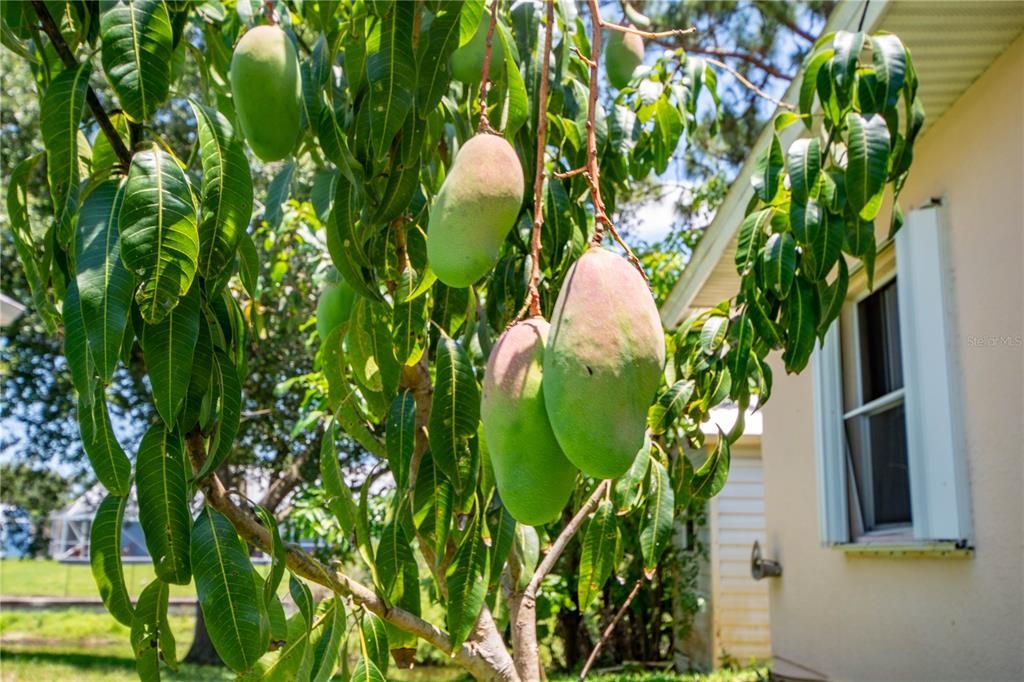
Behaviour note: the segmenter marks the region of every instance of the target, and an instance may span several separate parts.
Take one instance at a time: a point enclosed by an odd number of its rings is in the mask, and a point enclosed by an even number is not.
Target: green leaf
[[[504,505],[500,505],[497,510],[488,513],[489,527],[492,540],[491,545],[490,573],[488,583],[488,593],[496,594],[495,590],[499,584],[502,572],[514,544],[517,522]]]
[[[109,417],[103,387],[97,386],[91,400],[79,400],[78,409],[78,419],[83,445],[97,479],[114,495],[125,496],[129,494],[131,486],[131,462],[118,442],[113,432]]]
[[[619,478],[614,482],[612,490],[612,498],[616,508],[616,513],[620,515],[628,513],[639,503],[642,495],[644,482],[647,477],[651,459],[650,457],[651,443],[650,438],[646,436],[644,444],[637,453],[629,469]]]
[[[269,226],[275,228],[279,226],[283,217],[282,206],[288,199],[295,168],[295,161],[289,161],[275,176],[268,187],[266,198],[263,218]]]
[[[322,440],[320,456],[320,470],[322,483],[328,496],[337,497],[351,494],[344,482],[338,459],[336,447],[336,432],[335,421],[329,417]]]
[[[147,585],[139,595],[131,625],[130,641],[136,660],[136,666],[140,679],[144,682],[160,679],[160,660],[164,660],[172,670],[177,668],[175,640],[168,621],[169,584],[157,578]]]
[[[77,283],[88,345],[100,379],[109,384],[118,361],[122,340],[129,317],[134,286],[134,278],[121,262],[118,217],[124,196],[123,186],[114,181],[108,181],[95,188],[84,201],[78,220],[75,242]]]
[[[199,289],[195,286],[188,294],[180,299],[180,303],[156,324],[146,324],[141,335],[154,402],[158,413],[169,428],[173,428],[188,391],[194,352],[198,340],[201,314]]]
[[[269,643],[269,616],[255,579],[255,571],[250,561],[247,550],[231,523],[226,517],[207,506],[196,518],[192,533],[192,547],[191,551],[197,593],[210,639],[223,662],[237,672],[243,672],[251,668],[266,650]]]
[[[386,525],[380,535],[375,560],[379,578],[382,587],[389,601],[397,601],[402,595],[404,587],[403,576],[403,571],[408,564],[415,561],[411,546],[404,530],[400,519],[395,518]]]
[[[837,31],[834,38],[833,47],[835,53],[832,61],[833,65],[832,71],[836,84],[840,90],[848,91],[852,85],[858,64],[858,59],[865,42],[865,33],[859,32]]]
[[[707,355],[714,355],[720,348],[725,338],[728,328],[728,318],[718,315],[714,315],[709,317],[702,326],[700,338],[701,351]]]
[[[413,105],[416,87],[416,66],[412,47],[413,19],[416,7],[413,3],[395,3],[381,20],[380,33],[380,49],[367,58],[367,76],[369,83],[369,106],[373,114],[370,119],[371,139],[371,150],[374,158],[379,159],[384,157],[395,135],[402,126]]]
[[[326,226],[328,249],[333,263],[346,282],[362,296],[375,300],[382,300],[365,248],[365,240],[361,233],[359,210],[356,199],[356,187],[344,177],[340,177],[336,180],[332,210]]]
[[[34,230],[30,222],[28,186],[33,172],[44,154],[36,154],[18,163],[9,179],[7,189],[7,208],[11,231],[17,253],[29,286],[35,310],[40,315],[49,334],[56,333],[59,318],[49,284],[49,273],[52,256],[51,240],[47,239],[46,228]]]
[[[411,296],[417,286],[415,271],[408,267],[402,273],[400,283],[395,295],[395,302],[392,318],[392,324],[398,363],[409,366],[416,364],[422,356],[427,332],[426,315],[427,298],[423,296],[415,297]]]
[[[364,656],[382,673],[386,675],[388,665],[389,649],[387,633],[384,622],[375,614],[369,611],[365,611],[362,617],[361,634],[361,640]]]
[[[387,682],[384,675],[371,660],[363,659],[359,660],[348,679],[352,682]]]
[[[819,305],[815,297],[816,290],[813,285],[800,276],[795,281],[789,297],[784,303],[783,313],[786,330],[786,344],[783,354],[783,358],[787,372],[798,372],[805,367],[813,350],[818,324],[818,315]]]
[[[78,207],[79,189],[79,171],[78,128],[84,108],[90,70],[87,61],[77,67],[64,70],[50,84],[40,102],[40,119],[39,126],[47,156],[47,175],[53,207],[53,213],[60,243],[66,245],[71,241],[74,217]]]
[[[133,619],[134,607],[126,586],[121,559],[121,541],[123,517],[127,496],[107,495],[98,507],[90,529],[90,561],[92,573],[104,605],[113,617],[119,622],[130,627]]]
[[[811,129],[813,124],[812,111],[814,96],[816,92],[819,73],[823,65],[828,64],[834,55],[834,50],[828,49],[815,52],[805,64],[803,77],[801,83],[799,97],[799,109],[807,128]]]
[[[781,184],[780,179],[784,164],[780,141],[777,135],[773,135],[770,145],[758,154],[751,180],[755,193],[762,201],[769,203],[773,201],[777,194]]]
[[[141,122],[149,120],[168,96],[173,58],[173,31],[165,4],[158,0],[133,0],[129,3],[123,0],[102,14],[100,27],[102,48],[101,57],[104,71],[120,102],[122,108],[132,121]]]
[[[95,367],[87,345],[87,338],[84,319],[76,280],[70,280],[63,303],[64,339],[64,354],[67,360],[73,384],[81,400],[87,403],[93,399],[93,391],[95,384]]]
[[[692,380],[680,380],[666,389],[659,395],[655,402],[649,409],[647,419],[648,427],[652,433],[656,435],[664,433],[671,427],[693,395],[695,385]]]
[[[253,192],[252,179],[243,144],[226,117],[214,109],[205,107],[190,98],[189,102],[196,117],[202,165],[201,214],[198,230],[199,238],[198,270],[206,279],[216,279],[224,269],[232,263],[240,241],[245,232],[252,214]]]
[[[405,390],[392,401],[386,424],[386,442],[389,465],[396,482],[397,496],[402,497],[408,485],[409,475],[415,441],[416,425],[416,408],[415,399],[411,391]]]
[[[794,201],[801,204],[806,203],[810,195],[817,184],[821,167],[821,157],[820,142],[818,137],[797,139],[790,147],[787,153],[787,162],[792,196]]]
[[[146,431],[139,446],[136,462],[136,485],[140,520],[149,553],[153,560],[157,577],[168,583],[187,584],[191,577],[189,554],[191,521],[184,455],[180,436],[157,423]]]
[[[754,337],[754,329],[749,317],[748,313],[744,312],[732,321],[730,326],[729,341],[730,349],[726,358],[726,366],[733,380],[733,398],[737,397],[738,391],[747,389],[747,370]]]
[[[486,596],[489,554],[477,531],[477,522],[475,519],[467,530],[461,543],[454,555],[446,573],[448,589],[447,622],[453,649],[457,649],[467,638],[481,610]]]
[[[200,471],[196,474],[195,479],[199,480],[220,467],[228,458],[240,425],[242,400],[241,383],[234,363],[223,349],[215,348],[212,366],[212,379],[215,391],[220,399],[215,430],[210,443],[209,454]]]
[[[818,280],[824,278],[832,269],[841,254],[845,236],[845,229],[841,220],[822,211],[822,219],[816,230],[810,234],[811,238],[804,251],[801,261],[801,272],[812,279]]]
[[[846,194],[851,207],[863,220],[873,220],[881,206],[886,178],[890,139],[889,131],[884,118],[876,114],[867,119],[856,113],[847,114],[848,136],[848,163],[846,173]]]
[[[579,567],[578,596],[580,612],[585,612],[593,601],[601,591],[613,568],[616,539],[618,531],[614,508],[610,500],[604,499],[599,504],[587,527],[584,539]]]
[[[838,263],[839,267],[837,276],[834,282],[829,284],[823,280],[818,284],[820,301],[821,317],[816,331],[819,337],[823,341],[829,325],[838,317],[845,302],[848,289],[849,275],[845,259],[839,258]]]
[[[301,580],[292,573],[289,577],[289,593],[304,620],[306,629],[311,629],[316,605],[310,588]]]
[[[425,39],[420,38],[419,54],[417,55],[418,71],[416,106],[420,116],[424,117],[435,109],[448,89],[450,80],[449,65],[450,55],[459,45],[461,3],[447,3],[444,7],[444,11],[435,17],[431,23]]]
[[[707,500],[718,494],[724,486],[727,480],[730,466],[730,449],[728,440],[723,432],[719,429],[718,441],[714,449],[704,462],[694,473],[690,485],[690,497],[700,500]]]
[[[143,319],[151,324],[161,321],[188,291],[196,274],[199,243],[196,212],[192,191],[186,176],[175,160],[160,148],[155,146],[134,155],[130,169],[119,219],[122,258],[125,265],[141,279],[142,287],[136,296]]]
[[[297,613],[287,620],[285,643],[281,648],[268,654],[257,661],[249,672],[240,678],[242,682],[293,682],[297,680],[309,680],[313,658],[310,648],[310,631],[306,620],[301,613]]]
[[[270,557],[271,561],[270,571],[264,584],[263,596],[265,604],[269,605],[275,597],[286,568],[286,553],[276,520],[273,516],[265,507],[257,505],[255,510],[263,525],[268,529],[271,539]]]
[[[790,223],[795,238],[802,246],[806,246],[814,239],[821,230],[822,224],[825,218],[825,211],[816,199],[807,199],[805,204],[796,203],[795,198],[790,207]]]
[[[392,397],[397,389],[400,377],[400,366],[394,354],[391,332],[388,326],[388,312],[386,306],[366,298],[358,298],[354,303],[347,337],[348,341],[348,357],[354,373],[359,382],[374,392],[383,392],[388,397]]]
[[[436,377],[428,428],[430,445],[435,465],[451,480],[457,491],[462,491],[469,482],[462,479],[462,468],[458,466],[458,460],[468,456],[466,441],[478,431],[480,396],[471,361],[459,343],[443,335],[438,341],[435,361]]]
[[[735,258],[737,270],[741,276],[745,276],[753,267],[764,239],[765,229],[775,213],[775,209],[764,209],[750,214],[745,217],[740,227],[737,243]]]
[[[667,470],[657,458],[651,458],[650,463],[648,495],[647,502],[641,522],[640,539],[641,553],[643,558],[645,575],[649,580],[655,574],[658,562],[670,539],[674,515],[674,493]]]
[[[314,660],[312,682],[328,682],[333,676],[338,664],[342,639],[346,632],[346,615],[344,605],[340,596],[335,596],[327,602],[328,606],[324,614],[324,623],[318,631],[319,637],[315,631],[311,642],[314,652]]]
[[[792,232],[770,234],[765,247],[763,259],[765,285],[781,298],[785,298],[788,294],[793,281],[796,267],[796,247]]]
[[[244,288],[251,298],[256,299],[259,293],[259,255],[251,236],[243,231],[238,243],[239,265],[239,276]]]
[[[514,45],[509,29],[499,20],[496,24],[496,39],[500,39],[502,44],[505,64],[505,71],[508,85],[505,106],[505,114],[503,122],[504,136],[510,140],[514,140],[516,133],[529,118],[529,99],[519,65],[515,60]]]

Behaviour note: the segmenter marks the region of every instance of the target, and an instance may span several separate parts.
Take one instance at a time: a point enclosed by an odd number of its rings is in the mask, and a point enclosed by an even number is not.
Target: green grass
[[[98,592],[89,564],[63,564],[50,560],[0,560],[0,596],[42,596],[98,598]],[[155,578],[151,562],[124,564],[125,582],[131,595],[136,597],[145,586]],[[170,597],[195,597],[194,588],[190,585],[171,585]]]

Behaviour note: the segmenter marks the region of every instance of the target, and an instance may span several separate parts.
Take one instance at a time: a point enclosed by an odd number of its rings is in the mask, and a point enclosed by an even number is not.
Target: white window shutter
[[[913,524],[915,538],[921,540],[970,540],[969,488],[959,398],[959,367],[951,302],[953,280],[948,266],[942,206],[931,206],[908,213],[905,225],[895,236],[902,352]]]
[[[833,323],[826,334],[824,345],[815,349],[812,359],[817,486],[820,540],[827,545],[849,542],[849,520],[847,509],[846,458],[843,419],[842,376],[839,327],[838,323]]]

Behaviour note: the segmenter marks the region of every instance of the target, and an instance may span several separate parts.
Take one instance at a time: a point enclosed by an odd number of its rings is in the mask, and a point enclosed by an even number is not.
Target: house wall
[[[778,357],[773,364],[775,381],[772,399],[765,405],[764,449],[767,528],[766,556],[781,561],[785,574],[771,581],[772,655],[823,673],[833,680],[1018,680],[1024,678],[1024,445],[1024,351],[1022,347],[1024,292],[1024,37],[1019,37],[919,141],[913,169],[900,203],[907,210],[926,204],[931,197],[943,197],[950,225],[952,282],[970,486],[975,554],[970,558],[888,558],[853,556],[819,544],[811,373],[787,376]],[[1009,342],[978,343],[988,337],[1009,337]]]

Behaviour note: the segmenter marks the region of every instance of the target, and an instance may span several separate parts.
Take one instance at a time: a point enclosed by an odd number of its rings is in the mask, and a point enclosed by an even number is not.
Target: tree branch
[[[712,46],[698,46],[684,46],[686,53],[708,56],[737,59],[748,63],[766,73],[783,80],[792,81],[795,76],[779,71],[776,67],[754,54]],[[675,48],[679,46],[666,41],[658,40],[659,45]]]
[[[674,36],[681,36],[691,34],[697,32],[695,27],[684,29],[671,29],[657,32],[647,31],[630,26],[622,25],[606,21],[602,19],[601,22],[602,27],[618,32],[635,34],[647,39],[652,40]]]
[[[402,630],[413,634],[453,657],[465,669],[480,680],[513,679],[506,676],[496,676],[494,667],[482,655],[476,642],[466,642],[453,653],[449,636],[445,632],[419,617],[396,606],[390,606],[371,590],[340,572],[325,566],[296,545],[288,543],[285,548],[288,568],[295,574],[328,588],[337,593],[348,596],[374,613]],[[254,546],[269,552],[271,545],[270,533],[251,512],[240,507],[231,500],[218,477],[214,473],[198,483],[208,504],[227,518],[242,538]],[[197,429],[186,435],[187,448],[194,470],[198,471],[207,457],[203,436]]]
[[[126,171],[131,162],[132,155],[116,131],[110,119],[91,86],[87,86],[86,100],[100,128],[109,141],[122,166]],[[58,27],[43,0],[31,0],[32,7],[39,18],[44,30],[62,61],[67,68],[77,68],[78,63],[64,39]]]
[[[792,111],[796,108],[789,103],[783,102],[769,95],[734,69],[720,60],[712,58],[705,58],[706,62],[714,65],[728,72],[748,89],[760,97],[772,103],[781,108],[787,109]]]
[[[477,132],[494,132],[489,122],[487,112],[487,100],[490,84],[489,80],[493,38],[495,32],[498,0],[493,0],[491,4],[489,25],[486,37],[484,58],[482,66],[482,71],[480,91],[480,117]]]
[[[581,682],[585,680],[598,654],[603,646],[607,641],[614,629],[638,594],[643,584],[644,580],[641,578],[635,585],[613,618],[603,632],[601,637],[590,654],[581,671],[579,678]]]

